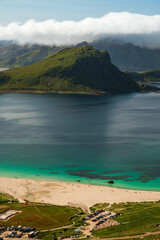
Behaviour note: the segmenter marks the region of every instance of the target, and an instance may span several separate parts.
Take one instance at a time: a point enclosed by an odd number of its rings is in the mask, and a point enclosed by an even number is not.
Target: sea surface
[[[0,176],[24,178],[44,178],[56,180],[79,182],[93,184],[108,185],[108,180],[113,179],[115,187],[146,190],[160,190],[160,93],[135,93],[107,96],[100,96],[41,94],[12,94],[0,94]]]

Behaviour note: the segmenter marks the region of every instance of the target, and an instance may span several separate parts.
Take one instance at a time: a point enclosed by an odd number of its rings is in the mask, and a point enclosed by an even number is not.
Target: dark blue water
[[[87,183],[108,185],[108,179],[114,179],[115,186],[135,189],[156,190],[160,190],[160,94],[156,93],[132,93],[128,94],[109,96],[59,95],[17,94],[10,94],[0,95],[0,176],[19,177],[46,178],[71,181],[79,181]]]

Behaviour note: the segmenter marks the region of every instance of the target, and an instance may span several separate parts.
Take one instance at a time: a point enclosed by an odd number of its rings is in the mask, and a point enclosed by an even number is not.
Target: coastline
[[[43,179],[32,179],[12,178],[0,177],[0,181],[1,183],[0,188],[0,192],[9,194],[17,198],[20,202],[24,202],[26,200],[33,202],[38,202],[51,204],[58,205],[66,205],[80,207],[86,211],[88,211],[91,206],[100,203],[104,203],[106,202],[112,204],[112,203],[127,202],[135,202],[156,201],[160,200],[160,192],[150,191],[143,191],[126,189],[107,186],[93,185],[86,184],[80,183],[67,182]]]
[[[65,92],[61,91],[55,91],[39,90],[18,90],[20,91],[16,90],[12,90],[8,91],[0,91],[0,94],[4,94],[17,93],[35,94],[62,94],[71,95],[69,94],[76,95],[86,95],[97,96],[108,95],[112,95],[108,92],[99,91],[95,92],[81,92],[63,91]]]
[[[156,90],[140,89],[138,90],[140,91],[118,91],[108,92],[100,91],[86,92],[66,91],[58,91],[40,90],[0,90],[0,94],[20,93],[31,94],[52,94],[65,95],[63,94],[70,95],[82,95],[99,96],[107,96],[111,95],[124,94],[137,92],[146,93],[151,92],[156,93],[160,93],[160,90],[154,89]],[[160,83],[159,81],[158,83]]]

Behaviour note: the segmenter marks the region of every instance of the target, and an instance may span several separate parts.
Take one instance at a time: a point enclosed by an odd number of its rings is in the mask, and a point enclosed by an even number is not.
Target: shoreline
[[[0,94],[4,94],[17,93],[35,94],[60,94],[64,95],[62,94],[71,95],[69,94],[74,95],[87,95],[96,96],[111,95],[110,93],[106,92],[97,92],[99,91],[95,92],[79,92],[65,91],[67,92],[59,91],[53,91],[41,90],[43,91],[39,90],[18,90],[20,91],[16,90],[11,90],[9,91],[0,91]]]
[[[146,191],[134,190],[98,185],[93,185],[81,183],[66,182],[60,181],[50,181],[46,179],[32,179],[12,178],[0,177],[0,181],[1,183],[0,188],[0,192],[9,194],[16,198],[21,202],[27,200],[31,202],[35,202],[46,203],[56,205],[65,205],[79,207],[88,212],[90,207],[98,203],[107,203],[132,202],[143,202],[156,201],[160,200],[160,191]]]
[[[137,93],[146,93],[150,92],[159,93],[160,91],[160,90],[145,90],[133,91],[111,92],[102,92],[104,91],[98,92],[99,91],[95,92],[80,92],[64,91],[66,92],[60,91],[53,91],[41,90],[43,91],[39,90],[36,91],[32,90],[11,90],[7,91],[0,91],[0,94],[4,94],[17,93],[36,94],[49,94],[66,95],[84,95],[88,96],[86,95],[93,96],[107,96],[120,94]]]

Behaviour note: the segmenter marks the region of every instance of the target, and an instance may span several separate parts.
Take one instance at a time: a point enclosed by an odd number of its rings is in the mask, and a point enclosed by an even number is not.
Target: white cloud
[[[0,25],[0,40],[17,40],[20,44],[29,43],[34,43],[50,45],[56,44],[57,45],[72,44],[76,44],[83,41],[87,41],[90,42],[97,39],[101,37],[109,37],[114,39],[118,39],[136,44],[136,45],[149,47],[154,48],[160,48],[160,15],[149,16],[145,15],[135,14],[126,12],[116,13],[112,12],[100,18],[87,18],[81,21],[65,21],[59,22],[54,19],[41,22],[37,22],[34,20],[29,20],[23,24],[16,22],[10,23],[9,25],[5,26]]]

